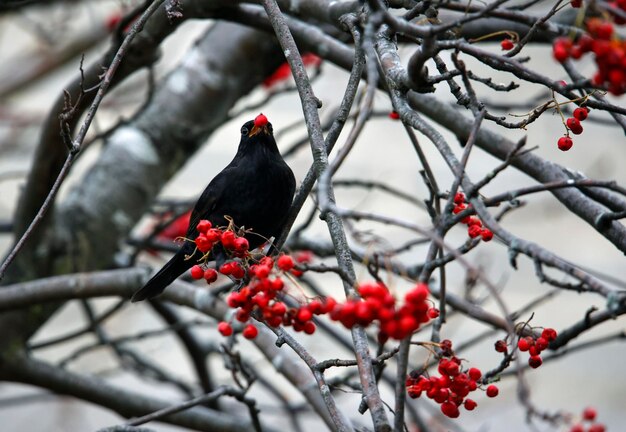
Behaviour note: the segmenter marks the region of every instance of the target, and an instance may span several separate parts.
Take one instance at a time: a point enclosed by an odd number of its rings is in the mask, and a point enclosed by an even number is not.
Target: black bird
[[[200,220],[207,219],[215,226],[224,226],[229,224],[224,216],[229,216],[237,226],[253,230],[245,236],[249,242],[251,250],[259,246],[271,237],[278,237],[284,227],[295,190],[295,179],[293,173],[280,154],[273,136],[272,124],[261,114],[253,120],[246,122],[241,129],[241,140],[236,154],[230,164],[219,173],[208,185],[197,202],[192,212],[186,238],[195,239],[198,235],[196,226]],[[195,264],[202,254],[198,252],[188,260],[184,257],[194,254],[195,243],[186,241],[181,248],[161,270],[157,273],[139,290],[135,292],[131,300],[135,302],[154,297],[159,294],[179,276]]]

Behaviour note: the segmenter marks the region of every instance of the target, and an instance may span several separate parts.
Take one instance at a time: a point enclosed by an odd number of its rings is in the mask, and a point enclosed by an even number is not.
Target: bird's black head
[[[263,136],[273,136],[273,131],[272,124],[268,120],[266,116],[261,113],[253,120],[248,121],[242,126],[241,130],[242,138],[245,137],[252,138],[256,136],[262,137]]]
[[[278,151],[273,135],[273,130],[272,125],[264,114],[259,114],[256,118],[245,123],[241,128],[241,141],[239,151],[247,152],[250,147],[261,147],[263,150]]]

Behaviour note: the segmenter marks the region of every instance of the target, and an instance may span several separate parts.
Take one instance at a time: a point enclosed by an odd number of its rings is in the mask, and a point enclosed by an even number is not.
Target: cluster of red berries
[[[493,232],[487,228],[483,227],[479,218],[475,216],[465,216],[460,222],[468,226],[468,233],[469,237],[474,238],[481,237],[483,241],[489,242],[493,237]],[[455,193],[454,201],[455,205],[452,213],[457,214],[468,208],[468,204],[466,204],[466,196],[461,192]]]
[[[272,327],[287,326],[292,326],[296,332],[302,331],[308,334],[314,334],[316,327],[312,320],[314,314],[327,313],[334,305],[333,301],[323,302],[318,300],[296,308],[290,308],[276,296],[284,289],[284,280],[278,275],[273,275],[273,271],[286,273],[293,271],[296,264],[293,258],[288,255],[283,255],[274,261],[271,257],[263,257],[258,264],[250,265],[247,273],[250,278],[250,283],[238,291],[230,293],[226,301],[229,307],[236,308],[235,319],[240,322],[244,323],[248,322],[253,314],[258,318],[264,320],[266,324]],[[243,330],[243,336],[249,339],[257,337],[258,331],[254,325],[250,323]],[[230,336],[234,331],[228,322],[222,322],[217,326],[220,333],[225,336]]]
[[[480,387],[478,382],[482,376],[481,370],[473,367],[462,371],[461,360],[454,356],[452,350],[452,342],[448,340],[443,340],[440,345],[442,349],[442,357],[439,361],[438,370],[440,376],[434,376],[426,377],[421,374],[413,373],[407,377],[405,384],[409,397],[418,398],[425,392],[426,396],[438,403],[443,414],[451,418],[457,418],[460,414],[459,408],[462,404],[466,410],[471,411],[477,407],[477,403],[472,399],[466,397]],[[487,397],[496,397],[500,391],[496,385],[488,385],[485,390]]]
[[[423,283],[419,283],[404,296],[404,304],[398,306],[395,298],[383,283],[367,283],[359,286],[358,291],[363,299],[348,299],[344,304],[337,303],[330,313],[330,318],[335,321],[339,321],[347,328],[351,328],[355,325],[366,327],[375,321],[379,323],[378,341],[383,344],[390,338],[400,340],[410,335],[419,328],[421,324],[439,316],[439,310],[431,306],[427,299],[429,292],[428,286]]]
[[[596,86],[605,86],[609,92],[615,95],[620,95],[626,92],[626,41],[620,39],[616,36],[612,22],[597,18],[590,18],[586,23],[588,34],[581,35],[575,42],[565,36],[555,40],[553,46],[553,55],[557,61],[562,62],[570,58],[577,60],[586,53],[593,52],[598,69],[592,79],[592,83]],[[626,1],[620,0],[620,8],[626,11]]]
[[[339,303],[331,297],[324,300],[314,300],[297,308],[289,308],[277,295],[285,288],[281,273],[289,273],[299,277],[303,272],[295,268],[297,263],[310,262],[311,253],[300,253],[295,259],[288,255],[283,255],[274,260],[269,257],[264,257],[254,264],[249,252],[249,243],[243,236],[239,236],[230,228],[214,228],[208,220],[201,220],[196,227],[199,233],[195,241],[196,248],[205,254],[202,258],[207,261],[210,251],[219,243],[231,259],[220,266],[219,273],[241,280],[247,275],[250,282],[238,291],[232,292],[227,298],[227,304],[232,308],[236,308],[235,320],[247,324],[253,315],[258,319],[265,321],[270,327],[291,326],[296,330],[311,334],[315,332],[316,327],[312,320],[314,315],[329,314],[332,320],[341,322],[347,329],[358,325],[366,327],[375,321],[379,323],[378,340],[383,343],[390,338],[400,340],[410,335],[424,323],[439,316],[439,310],[431,306],[427,299],[429,292],[428,286],[421,282],[404,295],[404,304],[398,305],[395,298],[383,283],[366,283],[357,287],[361,299],[349,299],[344,303]],[[204,279],[210,284],[218,278],[218,272],[211,268],[204,269],[202,265],[194,265],[191,269],[192,279]],[[248,324],[243,331],[243,336],[252,340],[259,332],[253,324]],[[232,325],[222,321],[217,327],[221,334],[228,336],[233,333]]]
[[[583,132],[583,128],[581,122],[585,120],[588,116],[590,110],[586,107],[577,107],[574,111],[572,117],[566,119],[566,126],[568,130],[568,133],[559,139],[557,144],[559,149],[562,151],[566,151],[570,149],[573,144],[573,140],[569,136],[569,132],[578,135]]]
[[[521,352],[528,352],[530,356],[528,362],[529,366],[532,368],[537,368],[542,365],[542,360],[540,353],[548,347],[549,343],[556,339],[558,333],[552,328],[544,328],[540,337],[535,339],[533,336],[520,337],[517,344],[518,348]]]
[[[597,415],[597,411],[592,407],[588,407],[583,410],[582,417],[582,422],[574,425],[570,428],[569,432],[605,432],[606,428],[603,424],[595,422]],[[585,429],[585,423],[590,423]]]

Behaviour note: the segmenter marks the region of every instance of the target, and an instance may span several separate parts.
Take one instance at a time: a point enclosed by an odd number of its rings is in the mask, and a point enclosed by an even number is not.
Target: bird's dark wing
[[[215,223],[214,217],[223,215],[214,215],[214,211],[221,201],[227,189],[227,180],[231,172],[235,169],[235,165],[231,163],[213,179],[205,189],[198,200],[191,213],[187,237],[194,240],[197,235],[196,226],[203,219],[208,219]]]

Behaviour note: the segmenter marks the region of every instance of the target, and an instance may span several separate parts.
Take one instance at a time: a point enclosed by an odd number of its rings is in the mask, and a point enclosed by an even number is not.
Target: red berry
[[[217,328],[220,333],[225,337],[230,336],[233,332],[232,326],[228,323],[223,321],[218,324]]]
[[[395,111],[391,111],[389,114],[389,118],[396,120],[400,119],[400,115]]]
[[[248,339],[254,339],[258,334],[258,329],[252,324],[248,324],[244,329],[242,333],[245,338]]]
[[[536,339],[535,344],[538,350],[541,351],[545,350],[548,346],[549,344],[548,340],[542,337],[540,337]]]
[[[272,305],[271,310],[273,314],[282,316],[286,313],[287,309],[285,304],[281,302],[277,302]]]
[[[559,138],[557,145],[560,150],[562,151],[566,151],[570,149],[573,145],[573,141],[570,137],[566,136],[562,136],[564,137]]]
[[[520,338],[518,341],[518,349],[523,352],[524,352],[528,351],[531,345],[527,339],[525,338]]]
[[[582,4],[582,0],[570,0],[570,5],[574,8],[580,8]]]
[[[258,127],[262,127],[266,125],[267,125],[268,121],[267,117],[264,114],[260,113],[254,120],[254,126]]]
[[[469,237],[474,238],[475,238],[481,235],[481,227],[477,225],[472,225],[468,227],[468,233]]]
[[[613,34],[613,25],[609,22],[602,22],[602,23],[598,25],[596,29],[596,33],[598,38],[604,40],[610,40]]]
[[[514,48],[514,44],[512,40],[507,38],[501,41],[501,46],[502,50],[506,50],[506,51],[510,50]]]
[[[235,239],[236,237],[234,232],[230,231],[226,231],[221,234],[221,236],[220,240],[225,249],[234,249],[235,245]]]
[[[574,118],[575,118],[580,121],[584,121],[588,116],[588,109],[584,107],[579,107],[574,110],[573,114]]]
[[[536,356],[531,356],[528,361],[529,366],[534,369],[535,369],[542,365],[542,358],[538,355],[534,355]]]
[[[461,192],[457,192],[455,195],[454,199],[454,203],[458,205],[462,204],[464,203],[466,198],[464,194]]]
[[[202,220],[197,224],[196,229],[201,233],[205,233],[210,229],[212,228],[212,225],[210,221],[206,220]]]
[[[491,398],[495,397],[498,395],[499,391],[498,387],[494,385],[489,385],[486,390],[486,395]]]
[[[299,321],[304,322],[309,321],[312,319],[312,315],[311,311],[307,308],[303,308],[299,309],[296,316]]]
[[[455,418],[459,417],[460,413],[458,408],[457,405],[451,402],[443,402],[441,406],[441,410],[444,415],[451,418]]]
[[[283,255],[278,258],[277,263],[277,267],[281,270],[285,271],[289,271],[293,268],[295,264],[293,259],[291,256],[287,255]]]
[[[197,247],[202,253],[206,253],[207,252],[212,248],[213,244],[206,236],[205,234],[201,234],[195,239],[195,243]]]
[[[476,217],[470,217],[470,221],[469,219],[468,224],[470,226],[475,226],[482,227],[482,222]]]
[[[236,279],[240,279],[244,277],[245,275],[245,270],[237,263],[233,262],[232,265],[232,270],[231,275]]]
[[[243,252],[247,251],[249,248],[249,243],[247,239],[243,237],[239,237],[234,240],[234,248],[236,251]]]
[[[455,376],[459,375],[459,365],[452,361],[450,361],[445,364],[444,370],[447,375],[451,376]]]
[[[557,335],[557,331],[552,328],[544,328],[544,329],[541,336],[550,342],[556,339]]]
[[[566,121],[567,126],[571,131],[573,133],[577,135],[581,134],[583,132],[583,128],[581,124],[578,119],[574,118],[568,118]]]
[[[588,430],[588,432],[605,432],[606,428],[603,424],[597,423],[592,425],[591,425]]]
[[[558,38],[553,45],[553,55],[555,59],[559,62],[564,62],[569,56],[569,50],[571,49],[572,43],[568,38]]]
[[[233,273],[233,264],[235,263],[230,262],[226,262],[220,266],[219,271],[221,273],[228,276],[229,275]]]
[[[505,353],[509,350],[508,349],[506,342],[503,340],[499,340],[495,342],[494,346],[496,351],[501,353]]]
[[[211,268],[205,270],[203,276],[204,279],[209,283],[215,282],[217,280],[218,274],[216,270]]]
[[[214,243],[218,241],[220,239],[221,235],[221,231],[218,229],[209,229],[204,233],[206,237],[210,242]]]
[[[461,203],[459,204],[454,206],[453,210],[453,214],[457,214],[460,213],[468,207],[465,204]]]
[[[316,325],[311,321],[307,321],[304,325],[303,329],[306,334],[310,334],[309,335],[314,333],[316,329]]]
[[[482,376],[482,372],[477,368],[471,368],[468,370],[468,374],[471,379],[475,381],[478,381]]]
[[[584,420],[593,421],[595,420],[597,416],[597,412],[595,408],[591,407],[584,408],[583,415]]]
[[[407,388],[407,392],[410,398],[414,399],[420,397],[420,396],[422,392],[417,386],[410,386],[408,387]]]
[[[198,280],[204,277],[204,270],[198,265],[193,265],[190,271],[192,279]]]
[[[570,428],[569,432],[585,432],[585,428],[580,424],[575,424]]]
[[[480,234],[483,241],[487,242],[493,239],[493,232],[490,230],[486,228],[482,228],[484,229],[481,229]]]
[[[466,399],[463,404],[466,410],[470,411],[474,410],[477,406],[477,404],[474,400],[470,399]]]
[[[272,270],[268,267],[264,265],[257,265],[255,266],[254,267],[254,276],[258,278],[259,279],[264,279],[268,277],[271,271]]]
[[[439,309],[435,308],[429,308],[427,314],[429,319],[435,319],[439,317],[440,313]]]
[[[312,261],[314,256],[312,252],[308,250],[304,250],[299,252],[295,254],[295,258],[298,263],[308,263]]]
[[[411,290],[405,295],[405,301],[410,304],[416,305],[425,301],[429,294],[429,290],[428,286],[424,283],[419,283]]]

